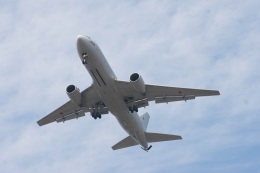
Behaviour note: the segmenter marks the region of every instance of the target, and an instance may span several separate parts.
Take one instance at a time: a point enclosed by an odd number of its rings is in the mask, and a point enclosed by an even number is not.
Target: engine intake
[[[130,77],[130,81],[135,89],[142,94],[145,94],[145,84],[141,76],[137,73],[133,73]]]
[[[79,89],[73,85],[69,85],[66,89],[68,97],[69,97],[72,102],[80,106],[81,104],[81,94]]]

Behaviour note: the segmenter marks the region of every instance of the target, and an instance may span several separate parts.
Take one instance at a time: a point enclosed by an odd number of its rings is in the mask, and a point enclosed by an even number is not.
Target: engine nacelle
[[[72,102],[80,106],[81,105],[82,97],[81,99],[81,94],[79,89],[73,85],[69,85],[66,89],[68,97],[69,97]]]
[[[141,76],[137,73],[133,73],[130,77],[130,81],[135,89],[142,94],[145,94],[145,84]]]

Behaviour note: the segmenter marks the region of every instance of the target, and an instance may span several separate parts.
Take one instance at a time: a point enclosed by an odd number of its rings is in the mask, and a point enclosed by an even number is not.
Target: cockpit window
[[[88,36],[84,35],[86,37],[90,39],[92,39]]]
[[[91,40],[90,42],[95,46],[95,43]]]

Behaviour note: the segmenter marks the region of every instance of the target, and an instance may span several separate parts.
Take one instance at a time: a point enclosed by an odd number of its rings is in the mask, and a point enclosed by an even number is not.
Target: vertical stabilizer
[[[144,130],[145,132],[147,129],[148,123],[150,118],[149,114],[147,112],[145,113],[144,114],[140,116],[140,119],[142,123]]]

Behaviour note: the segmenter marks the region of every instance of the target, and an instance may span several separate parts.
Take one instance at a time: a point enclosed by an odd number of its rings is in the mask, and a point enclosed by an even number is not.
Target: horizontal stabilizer
[[[122,149],[123,148],[130,147],[135,145],[139,145],[138,144],[131,136],[129,136],[127,137],[113,146],[112,147],[113,150]]]
[[[147,142],[156,142],[165,141],[174,140],[178,140],[182,139],[182,137],[177,135],[163,134],[155,133],[145,132],[145,135]]]

